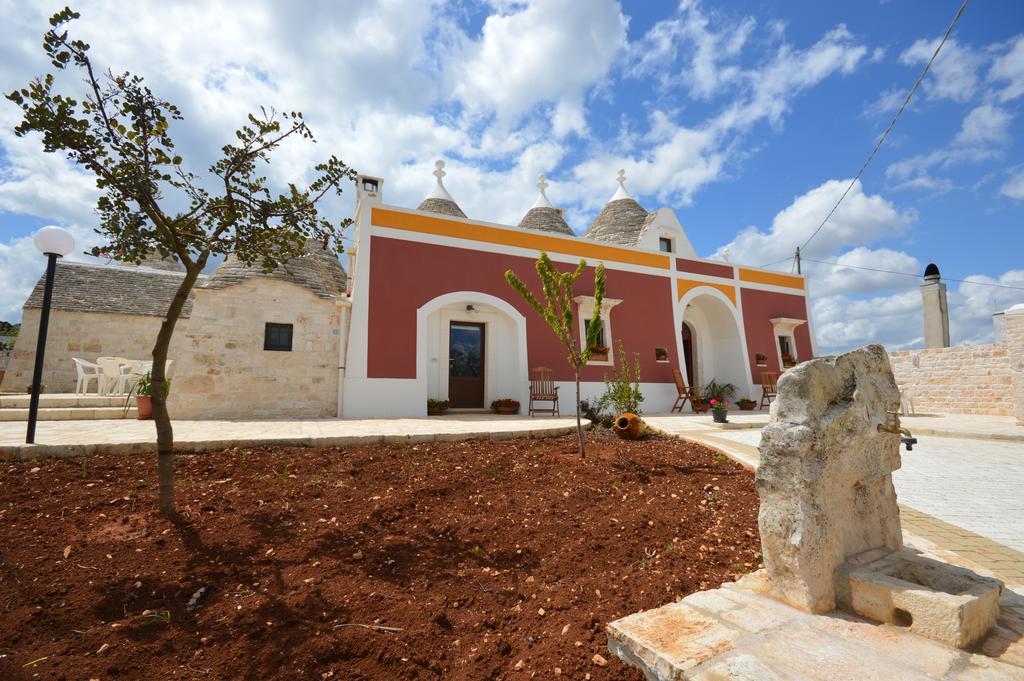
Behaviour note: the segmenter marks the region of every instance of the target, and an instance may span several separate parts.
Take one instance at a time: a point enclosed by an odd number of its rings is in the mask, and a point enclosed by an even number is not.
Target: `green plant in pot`
[[[738,407],[742,410],[747,411],[753,410],[757,406],[758,402],[754,400],[747,397],[741,397],[737,402]]]
[[[728,410],[732,403],[726,401],[713,398],[708,401],[712,410],[713,420],[717,423],[727,423]]]
[[[427,409],[428,415],[442,415],[449,409],[449,401],[445,400],[427,399]]]
[[[152,377],[150,372],[147,372],[141,376],[131,389],[128,394],[125,405],[125,413],[130,407],[131,401],[134,396],[137,409],[137,418],[140,420],[151,419],[153,414],[152,407]],[[165,379],[164,390],[164,395],[165,399],[169,395],[171,386],[171,379]]]
[[[520,404],[518,401],[510,398],[503,398],[492,401],[491,406],[492,410],[499,414],[508,415],[515,414],[519,411]]]

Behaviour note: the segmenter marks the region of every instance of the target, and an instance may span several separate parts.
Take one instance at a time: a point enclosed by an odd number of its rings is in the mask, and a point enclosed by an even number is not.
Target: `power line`
[[[911,277],[918,279],[922,277],[918,274],[888,270],[877,268],[867,267],[813,259],[803,256],[802,260],[838,267],[855,269]],[[1024,287],[996,283],[975,281],[962,279],[948,278],[943,277],[942,280],[954,282],[995,287],[1024,291]]]
[[[801,249],[805,250],[810,241],[817,235],[836,211],[860,177],[894,127],[898,119],[923,81],[939,53],[968,4],[968,0],[964,0],[923,71],[907,95],[885,131],[879,139],[874,148],[849,185],[818,227],[803,244]]]

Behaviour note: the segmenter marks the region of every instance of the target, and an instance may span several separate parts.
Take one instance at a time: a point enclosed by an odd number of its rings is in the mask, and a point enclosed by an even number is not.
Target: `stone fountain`
[[[839,356],[814,359],[784,373],[767,427],[763,428],[756,482],[760,500],[759,526],[765,569],[714,590],[692,594],[675,603],[625,617],[608,625],[608,648],[623,660],[641,668],[650,680],[707,679],[1011,678],[1024,680],[1024,599],[1011,592],[1002,600],[1007,616],[1000,618],[1002,582],[931,558],[904,547],[892,472],[900,468],[901,431],[908,446],[914,442],[898,422],[899,395],[884,347],[872,345]],[[979,647],[985,655],[962,650]]]

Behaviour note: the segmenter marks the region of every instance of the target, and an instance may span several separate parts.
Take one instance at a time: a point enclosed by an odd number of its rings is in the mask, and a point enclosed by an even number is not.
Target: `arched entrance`
[[[698,287],[688,292],[680,302],[682,306],[681,353],[686,373],[688,384],[699,390],[713,380],[719,383],[731,383],[736,386],[738,397],[750,393],[751,384],[741,328],[735,309],[729,299],[718,290],[707,287]]]
[[[699,378],[696,374],[693,354],[694,346],[694,333],[692,328],[685,320],[682,324],[682,340],[684,363],[684,374],[687,380],[687,384],[691,386],[695,386],[699,384]]]
[[[525,318],[507,302],[496,297],[478,292],[464,291],[450,293],[431,300],[418,310],[418,358],[417,377],[425,380],[426,398],[449,400],[454,409],[484,409],[495,399],[511,397],[520,401],[527,399],[526,337]]]

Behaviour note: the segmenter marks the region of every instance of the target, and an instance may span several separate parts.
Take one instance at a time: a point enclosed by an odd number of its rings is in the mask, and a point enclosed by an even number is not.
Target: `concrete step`
[[[39,421],[74,420],[125,419],[133,419],[137,417],[137,409],[132,407],[125,412],[122,406],[111,406],[109,407],[56,407],[40,408],[37,417]],[[28,408],[5,407],[0,410],[0,422],[21,421],[27,422],[29,410]]]
[[[123,407],[126,401],[126,396],[122,395],[101,396],[97,395],[77,395],[73,393],[57,393],[49,394],[43,393],[40,397],[40,408],[88,408]],[[6,394],[0,396],[0,409],[15,408],[29,408],[30,394]]]

